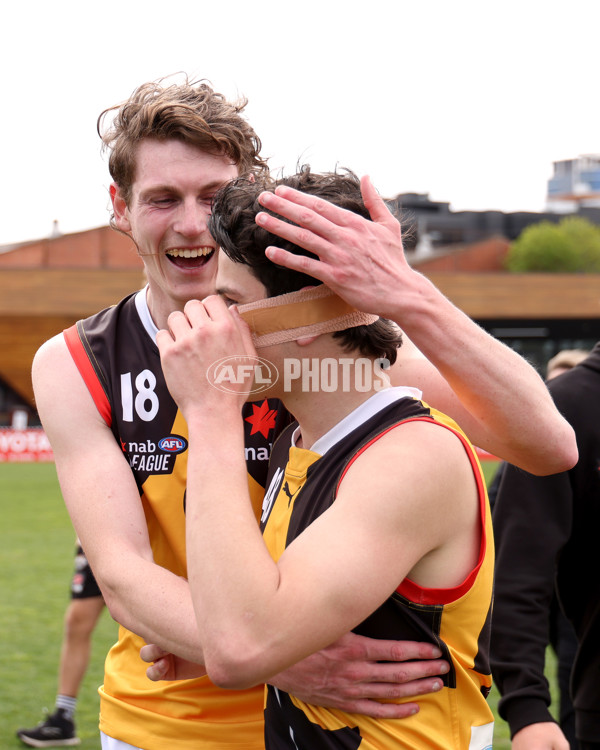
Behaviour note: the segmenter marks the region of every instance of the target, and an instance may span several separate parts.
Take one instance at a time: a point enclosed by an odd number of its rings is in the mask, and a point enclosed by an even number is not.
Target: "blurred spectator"
[[[596,635],[600,627],[600,581],[597,575],[596,531],[600,520],[600,341],[591,352],[583,361],[581,352],[560,353],[549,362],[548,385],[558,408],[575,429],[580,456],[578,464],[569,471],[546,477],[537,477],[509,465],[502,465],[496,488],[494,518],[497,552],[495,603],[492,627],[492,667],[494,678],[502,695],[499,713],[510,725],[513,750],[597,750],[600,746],[600,651]],[[549,713],[550,695],[544,673],[545,650],[551,641],[558,652],[561,693],[561,723],[560,728]],[[569,718],[565,677],[570,671],[576,741],[572,734],[573,717]],[[565,628],[564,620],[553,616],[561,608],[569,619]],[[577,637],[574,645],[569,632],[573,626]],[[556,368],[567,368],[560,375]]]

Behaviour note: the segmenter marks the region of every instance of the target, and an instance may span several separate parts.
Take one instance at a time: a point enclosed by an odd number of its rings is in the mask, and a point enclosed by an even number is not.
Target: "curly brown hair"
[[[247,103],[246,99],[230,102],[221,94],[214,91],[207,81],[190,81],[186,76],[184,82],[165,85],[166,78],[140,85],[127,100],[103,111],[97,120],[97,129],[105,149],[110,150],[109,169],[113,181],[117,184],[124,199],[128,205],[135,176],[137,146],[143,139],[152,138],[159,140],[176,139],[211,153],[224,155],[237,165],[240,175],[254,174],[260,176],[268,173],[267,161],[260,156],[261,142],[253,129],[241,115]],[[108,125],[109,115],[113,115]]]
[[[208,229],[223,251],[231,260],[248,266],[253,274],[265,287],[269,297],[295,291],[307,286],[320,285],[320,281],[306,274],[276,265],[267,258],[265,251],[268,246],[275,245],[298,255],[316,257],[311,253],[289,241],[270,233],[255,223],[255,217],[258,212],[267,210],[258,201],[259,194],[265,190],[274,191],[278,185],[285,185],[305,193],[321,198],[370,220],[370,215],[363,201],[358,177],[349,170],[320,174],[312,172],[306,164],[294,175],[275,180],[266,177],[253,181],[242,178],[232,181],[219,190],[215,196]],[[395,361],[402,338],[400,330],[390,321],[381,318],[374,323],[344,330],[333,334],[347,351],[358,351],[363,355],[388,359],[392,365]]]

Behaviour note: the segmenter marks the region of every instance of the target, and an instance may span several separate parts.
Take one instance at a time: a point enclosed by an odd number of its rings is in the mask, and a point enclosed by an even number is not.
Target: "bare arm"
[[[441,653],[431,642],[389,641],[370,638],[348,632],[334,643],[297,663],[292,667],[268,679],[269,683],[308,703],[381,718],[403,718],[418,712],[419,706],[416,702],[389,703],[390,700],[418,696],[439,690],[444,686],[440,676],[449,672],[449,663],[439,658]]]
[[[243,354],[247,350],[221,299],[212,298],[185,308],[191,325],[177,312],[169,321],[175,340],[166,332],[160,332],[158,342],[169,387],[186,418],[191,435],[187,501],[187,540],[189,579],[208,672],[214,682],[226,687],[242,687],[260,682],[339,638],[375,610],[408,574],[423,585],[441,587],[456,585],[467,575],[463,555],[468,554],[468,571],[474,563],[470,541],[478,516],[474,481],[461,444],[450,432],[422,423],[404,425],[400,436],[385,436],[351,467],[334,504],[287,548],[277,563],[271,558],[252,516],[242,459],[243,437],[239,399],[193,377],[225,351]],[[402,483],[383,468],[402,464]],[[365,497],[369,498],[369,514],[364,513]],[[443,475],[445,491],[439,492]]]
[[[396,382],[422,388],[425,400],[454,418],[465,431],[473,443],[532,473],[543,475],[565,470],[576,464],[577,452],[573,431],[556,409],[542,380],[528,363],[513,351],[486,333],[457,308],[424,276],[411,269],[404,257],[400,224],[391,214],[367,177],[362,179],[363,198],[373,220],[369,221],[319,199],[280,185],[275,194],[264,192],[260,199],[264,207],[300,225],[288,224],[266,213],[258,213],[256,220],[269,231],[287,239],[316,254],[320,260],[297,256],[275,247],[267,249],[268,257],[278,264],[302,271],[319,279],[359,309],[381,315],[397,323],[430,362],[411,355],[397,369]]]
[[[132,473],[112,433],[98,412],[61,336],[57,336],[45,344],[36,355],[33,366],[33,381],[39,414],[53,448],[60,485],[70,515],[113,618],[148,641],[158,643],[169,651],[176,651],[190,660],[201,661],[202,655],[187,581],[154,563],[143,509]]]
[[[448,663],[438,658],[441,652],[432,643],[401,641],[388,641],[347,633],[335,642],[268,680],[273,685],[308,703],[379,718],[405,718],[419,711],[419,703],[411,702],[394,703],[389,700],[411,698],[440,690],[444,685],[439,676],[449,671]],[[151,680],[178,680],[200,676],[205,673],[204,667],[186,661],[151,643],[143,647],[140,652],[143,660],[151,664],[146,671]]]
[[[154,563],[149,541],[146,522],[133,476],[113,435],[100,416],[65,346],[62,335],[46,343],[35,357],[33,375],[37,404],[46,431],[53,446],[61,487],[71,516],[114,619],[155,645],[145,647],[146,660],[153,661],[165,653],[179,655],[160,662],[153,679],[185,679],[205,673],[203,666],[189,663],[203,660],[188,583]],[[433,644],[373,644],[370,639],[354,636],[351,641],[320,655],[315,655],[281,677],[300,694],[320,705],[336,705],[347,710],[360,710],[366,714],[400,717],[417,708],[415,704],[391,705],[377,702],[392,695],[410,696],[430,692],[441,682],[434,677],[447,671],[447,665]],[[394,663],[399,661],[420,659],[406,664]],[[380,664],[379,659],[393,663]],[[375,653],[374,648],[386,650]]]

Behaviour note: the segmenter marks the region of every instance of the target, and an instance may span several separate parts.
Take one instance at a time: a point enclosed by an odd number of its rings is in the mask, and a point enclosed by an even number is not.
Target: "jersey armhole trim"
[[[374,437],[357,452],[348,463],[338,481],[336,488],[336,496],[342,481],[348,470],[358,457],[372,445],[389,432],[402,424],[421,421],[435,424],[448,430],[457,436],[463,445],[470,463],[476,483],[479,502],[481,533],[481,538],[478,559],[474,567],[459,586],[442,589],[421,587],[406,577],[396,589],[397,593],[419,604],[448,604],[463,596],[472,586],[484,560],[487,545],[486,532],[486,507],[487,497],[485,485],[475,452],[466,438],[462,433],[451,426],[429,416],[425,417],[411,417],[391,425],[379,434]]]
[[[112,424],[112,416],[110,404],[103,388],[85,350],[78,331],[77,323],[69,328],[64,330],[63,333],[67,347],[85,383],[100,414],[110,429]]]

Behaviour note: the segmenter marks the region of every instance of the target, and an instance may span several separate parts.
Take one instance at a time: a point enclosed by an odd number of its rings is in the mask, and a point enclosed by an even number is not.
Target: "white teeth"
[[[186,248],[177,248],[168,250],[167,254],[174,257],[195,258],[209,255],[213,252],[214,248],[210,247],[203,247],[194,249]]]

